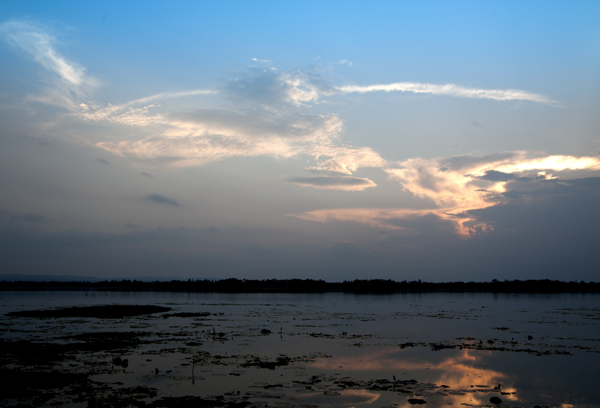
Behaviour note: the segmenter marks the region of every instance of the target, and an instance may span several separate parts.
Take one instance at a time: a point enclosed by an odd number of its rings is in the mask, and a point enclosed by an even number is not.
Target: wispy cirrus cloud
[[[58,53],[55,48],[56,39],[40,27],[30,22],[18,21],[10,21],[0,24],[0,32],[6,41],[15,46],[27,52],[39,63],[46,69],[59,75],[62,80],[74,86],[82,85],[85,81],[84,69],[76,63],[69,61]]]
[[[9,21],[0,25],[0,34],[6,41],[27,52],[42,66],[57,77],[56,88],[32,99],[40,102],[61,105],[70,110],[70,117],[87,122],[108,125],[133,127],[139,130],[135,135],[119,138],[88,140],[94,145],[121,157],[127,157],[138,163],[163,167],[201,166],[207,163],[234,157],[272,156],[281,159],[302,155],[311,156],[317,162],[306,169],[322,175],[313,178],[297,177],[289,180],[301,186],[323,189],[337,189],[349,191],[360,191],[376,185],[372,180],[353,176],[358,169],[367,167],[386,168],[389,164],[378,152],[367,146],[353,146],[343,142],[344,123],[335,113],[315,112],[313,108],[329,96],[349,93],[386,92],[397,91],[468,98],[491,99],[500,101],[523,100],[547,103],[554,102],[545,96],[521,90],[491,90],[462,87],[454,84],[440,85],[424,83],[402,82],[361,86],[351,85],[339,86],[323,75],[300,69],[278,70],[267,60],[253,60],[260,65],[231,73],[227,79],[212,88],[160,93],[115,105],[100,106],[92,100],[84,100],[85,91],[96,82],[85,73],[84,68],[62,56],[56,49],[56,39],[41,25],[33,22]],[[177,112],[167,112],[154,103],[162,99],[179,98],[216,94],[230,104],[227,108],[190,110]],[[408,177],[409,169],[388,169],[390,177]],[[432,173],[419,175],[424,183],[443,177]],[[471,199],[464,199],[463,203],[474,201],[480,194],[470,192]],[[453,188],[455,194],[467,193],[457,190],[459,182]],[[340,64],[352,65],[350,61],[341,60]],[[509,168],[500,168],[496,171],[514,171]],[[414,194],[421,194],[415,184]]]
[[[298,177],[288,178],[287,181],[301,186],[322,189],[332,189],[350,191],[362,191],[368,188],[377,186],[373,181],[367,178],[352,177],[346,176],[321,176],[319,177]]]
[[[145,125],[151,123],[161,123],[163,116],[156,113],[153,114],[148,111],[156,105],[148,105],[135,108],[136,105],[143,105],[153,101],[164,99],[180,98],[184,97],[215,94],[216,91],[209,89],[198,89],[194,90],[173,92],[165,92],[137,99],[118,105],[110,105],[106,107],[100,107],[93,103],[83,103],[79,104],[80,110],[73,115],[79,118],[98,122],[104,120],[116,123],[120,123],[134,125]]]
[[[543,95],[533,93],[522,90],[514,89],[489,89],[469,88],[453,84],[446,84],[442,85],[427,83],[402,82],[387,84],[377,84],[364,86],[352,85],[343,86],[338,88],[341,92],[350,93],[391,92],[407,92],[421,94],[443,95],[463,98],[486,99],[490,99],[500,101],[528,101],[544,103],[553,103],[556,102]]]
[[[84,68],[75,62],[71,61],[59,53],[56,48],[57,40],[41,24],[31,21],[12,20],[0,24],[0,37],[13,46],[27,52],[38,63],[48,71],[54,74],[54,86],[47,89],[43,95],[29,96],[28,99],[44,103],[62,106],[72,110],[76,109],[75,99],[84,96],[99,82],[86,74]]]

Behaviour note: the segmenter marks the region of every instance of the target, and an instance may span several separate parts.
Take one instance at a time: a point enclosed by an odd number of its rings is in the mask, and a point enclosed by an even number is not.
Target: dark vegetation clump
[[[33,406],[38,406],[51,399],[57,394],[51,391],[61,389],[65,387],[74,385],[81,386],[85,385],[88,381],[88,377],[86,374],[70,373],[61,372],[56,370],[50,371],[29,371],[0,368],[0,378],[2,378],[2,392],[0,395],[0,401],[4,400],[17,399],[21,401],[29,401]]]
[[[274,370],[276,367],[285,366],[289,365],[292,360],[290,357],[284,356],[280,356],[274,361],[264,361],[259,358],[258,357],[252,360],[248,360],[244,363],[241,364],[241,367],[247,368],[248,367],[255,367]]]
[[[171,308],[152,305],[101,305],[97,306],[92,306],[74,307],[50,309],[9,312],[6,316],[15,317],[46,318],[84,317],[107,318],[113,319],[171,311]]]

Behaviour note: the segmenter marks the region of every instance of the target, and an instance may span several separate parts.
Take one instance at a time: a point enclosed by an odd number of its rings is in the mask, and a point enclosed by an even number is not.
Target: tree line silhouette
[[[244,293],[253,292],[309,293],[328,292],[373,293],[423,292],[445,291],[450,292],[486,292],[509,293],[600,293],[600,282],[544,280],[508,280],[500,281],[496,279],[489,282],[448,282],[398,281],[381,279],[359,280],[336,282],[327,282],[323,280],[305,279],[272,279],[258,280],[229,278],[220,280],[178,280],[149,282],[125,279],[121,280],[106,280],[97,282],[77,281],[69,282],[47,281],[0,281],[0,290],[83,290],[106,291],[155,291]]]

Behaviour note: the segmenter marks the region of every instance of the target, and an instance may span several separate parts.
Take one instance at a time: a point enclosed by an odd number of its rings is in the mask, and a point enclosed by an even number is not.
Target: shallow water
[[[222,406],[240,403],[252,406],[409,407],[411,402],[426,401],[426,406],[492,406],[491,397],[501,398],[501,406],[600,407],[596,393],[600,345],[600,296],[595,294],[522,294],[442,293],[363,295],[337,293],[315,294],[224,294],[129,292],[0,292],[0,341],[72,345],[64,359],[31,363],[12,358],[3,361],[5,367],[25,372],[57,370],[61,372],[89,374],[94,386],[68,385],[34,401],[26,396],[1,400],[4,406],[19,403],[68,406],[115,406],[115,401],[125,402],[129,398],[158,406],[170,397],[195,396]],[[74,318],[21,318],[4,316],[11,311],[105,304],[151,304],[172,307],[171,312],[120,319]],[[137,341],[101,350],[82,347],[81,333],[100,334],[113,332],[133,334]],[[177,317],[173,313],[203,313],[207,316]],[[126,367],[113,363],[115,357],[129,360]]]

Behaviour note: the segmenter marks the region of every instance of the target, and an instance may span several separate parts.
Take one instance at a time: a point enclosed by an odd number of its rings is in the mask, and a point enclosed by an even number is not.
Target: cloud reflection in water
[[[437,362],[424,359],[421,353],[418,357],[411,355],[408,349],[388,348],[358,355],[320,360],[310,364],[312,368],[331,370],[343,369],[358,372],[372,371],[378,373],[390,373],[388,376],[395,375],[398,380],[397,390],[412,390],[415,396],[431,401],[432,397],[443,397],[444,403],[463,404],[480,404],[484,405],[489,403],[490,393],[506,401],[517,401],[516,390],[510,377],[497,369],[481,368],[482,366],[490,363],[485,361],[495,352],[466,350],[455,351],[451,357],[444,358]],[[427,384],[434,384],[439,387],[443,385],[449,387],[430,390],[422,385],[423,381]],[[418,384],[406,384],[402,382],[416,377]],[[510,394],[502,395],[493,387],[502,384],[501,391]]]
[[[380,394],[366,390],[343,390],[335,393],[313,393],[304,395],[299,398],[303,403],[317,404],[320,406],[353,406],[359,404],[371,404],[380,398]]]

